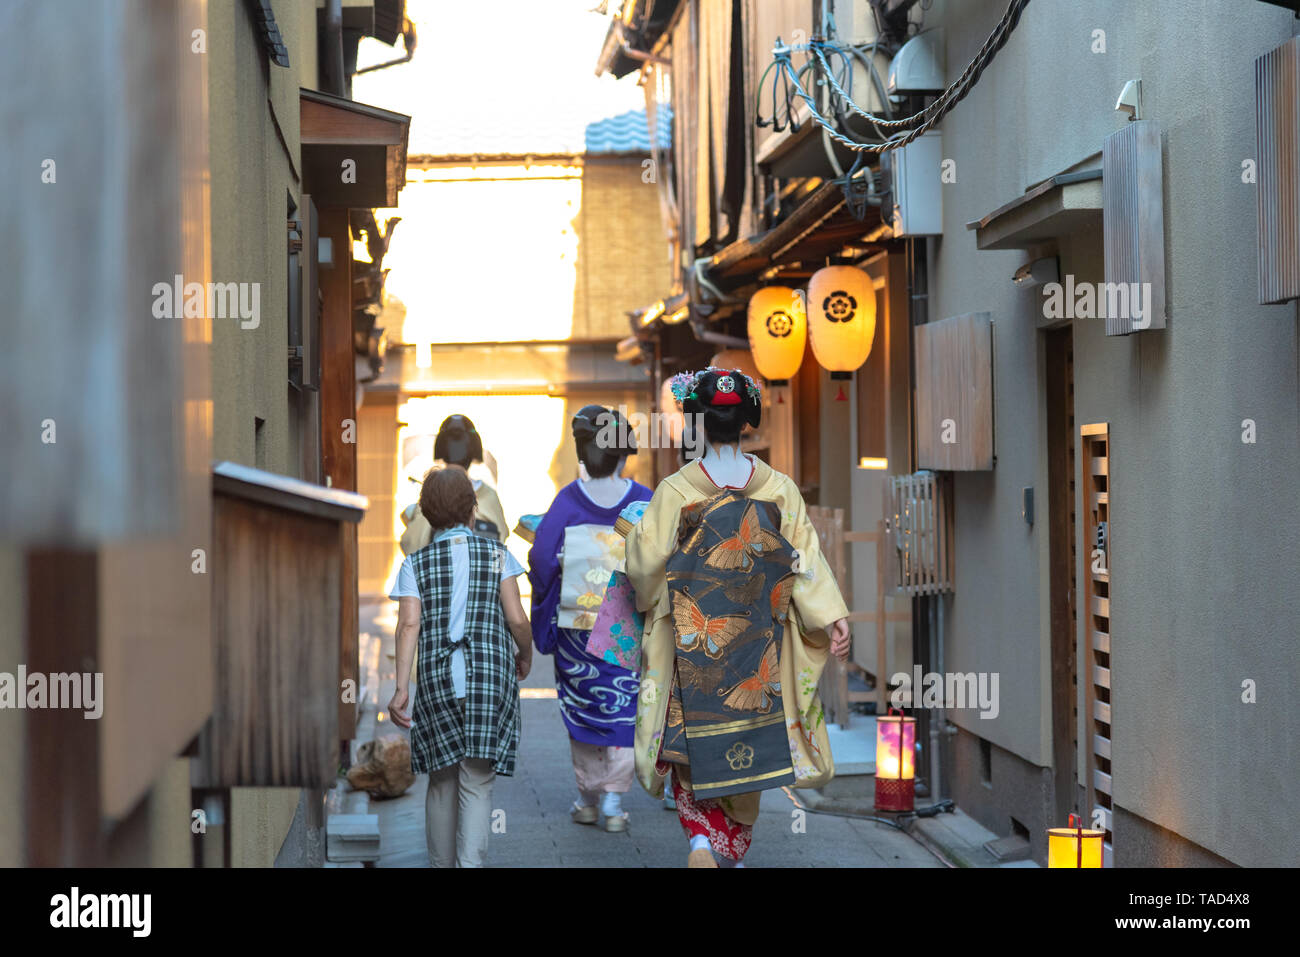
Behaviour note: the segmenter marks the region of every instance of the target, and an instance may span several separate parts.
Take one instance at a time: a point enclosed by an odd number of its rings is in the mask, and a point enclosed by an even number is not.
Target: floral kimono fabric
[[[780,667],[781,638],[787,621],[794,579],[795,550],[780,534],[780,511],[774,504],[727,492],[682,509],[676,551],[667,559],[666,572],[675,636],[675,675],[669,704],[662,753],[663,760],[689,765],[690,787],[696,799],[714,799],[793,784],[795,779],[783,706]]]

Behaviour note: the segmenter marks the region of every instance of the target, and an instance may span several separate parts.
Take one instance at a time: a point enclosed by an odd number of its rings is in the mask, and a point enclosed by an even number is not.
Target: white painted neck
[[[751,476],[754,468],[752,460],[741,452],[739,443],[720,445],[707,442],[705,453],[701,460],[703,467],[716,485],[738,488],[743,487]]]
[[[582,489],[595,504],[604,508],[610,508],[618,504],[627,492],[630,482],[621,476],[623,462],[622,460],[611,475],[601,478],[593,478],[587,475],[585,467],[580,466],[580,480]]]

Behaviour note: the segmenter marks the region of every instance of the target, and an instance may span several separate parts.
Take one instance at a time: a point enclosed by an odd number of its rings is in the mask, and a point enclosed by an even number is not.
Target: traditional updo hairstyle
[[[436,459],[468,469],[471,464],[483,460],[483,451],[482,440],[473,423],[466,415],[455,414],[446,418],[441,424],[435,440],[434,455]]]
[[[681,391],[682,412],[688,417],[702,414],[705,436],[712,445],[729,445],[738,442],[746,424],[758,428],[761,420],[761,391],[757,383],[740,370],[726,370],[710,367],[698,373],[687,373],[674,377],[674,393]]]
[[[627,422],[616,410],[597,405],[588,405],[579,410],[572,419],[571,426],[577,456],[591,478],[604,478],[613,474],[624,457],[638,453],[634,436]]]

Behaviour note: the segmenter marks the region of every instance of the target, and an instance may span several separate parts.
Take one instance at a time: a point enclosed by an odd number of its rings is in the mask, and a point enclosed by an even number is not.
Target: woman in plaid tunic
[[[520,731],[518,681],[527,675],[531,662],[531,632],[521,603],[516,578],[524,570],[499,541],[475,534],[466,526],[475,511],[475,491],[463,470],[432,470],[422,485],[420,507],[433,530],[432,541],[406,558],[392,596],[400,602],[397,629],[397,689],[388,708],[395,724],[412,729],[412,771],[429,774],[426,802],[426,830],[432,866],[482,867],[491,815],[491,786],[496,774],[513,774]],[[408,711],[409,679],[418,636],[419,655],[417,693],[413,713]]]

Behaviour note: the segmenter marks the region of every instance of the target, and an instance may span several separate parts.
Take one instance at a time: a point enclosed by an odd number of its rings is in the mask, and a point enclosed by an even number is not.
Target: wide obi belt
[[[563,548],[560,559],[561,578],[557,620],[558,627],[589,632],[593,627],[613,572],[625,570],[625,539],[615,531],[613,526],[593,524],[567,526],[564,535]]]
[[[692,790],[700,797],[711,798],[793,784],[795,780],[783,707],[779,660],[794,579],[795,550],[780,534],[780,511],[774,503],[748,499],[733,492],[726,492],[682,509],[677,548],[666,563],[675,637],[676,677],[668,711],[663,754],[668,760],[688,758]]]

